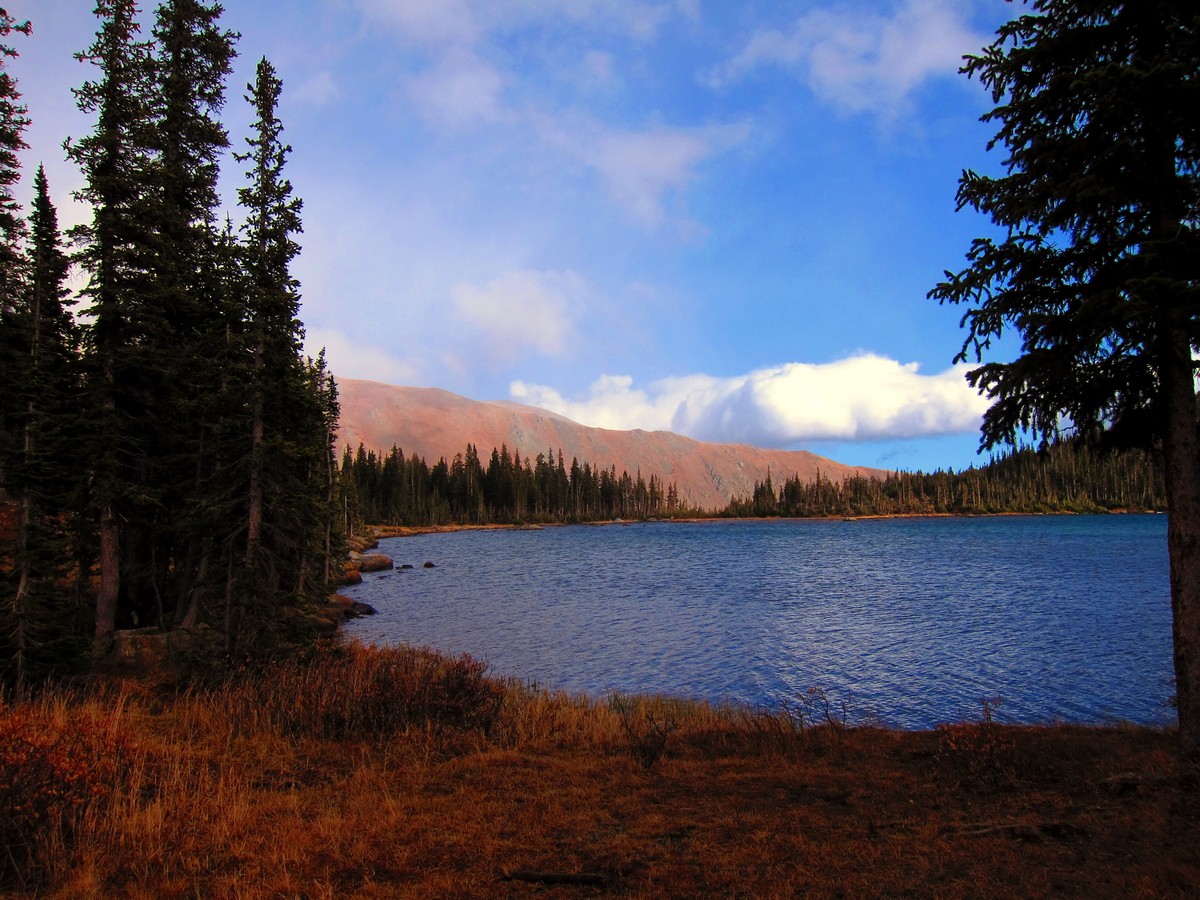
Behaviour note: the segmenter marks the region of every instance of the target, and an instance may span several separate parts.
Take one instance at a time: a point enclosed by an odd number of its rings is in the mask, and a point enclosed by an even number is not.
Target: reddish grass
[[[1197,771],[1177,761],[1172,733],[1143,728],[1010,728],[983,721],[922,733],[904,733],[656,698],[595,701],[490,681],[470,659],[446,660],[418,651],[353,648],[322,653],[307,662],[239,676],[214,689],[178,692],[139,682],[108,683],[88,691],[0,709],[0,730],[18,721],[26,735],[61,736],[64,726],[107,736],[78,744],[78,761],[108,758],[118,743],[125,757],[112,789],[88,797],[5,868],[3,889],[27,897],[498,897],[1085,896],[1183,896],[1200,891],[1200,812]]]

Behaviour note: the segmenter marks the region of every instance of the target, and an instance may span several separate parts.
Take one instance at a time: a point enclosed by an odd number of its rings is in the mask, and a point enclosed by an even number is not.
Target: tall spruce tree
[[[931,290],[932,298],[970,306],[962,320],[969,333],[959,357],[979,360],[968,380],[995,401],[983,420],[983,444],[1016,443],[1027,430],[1051,440],[1065,422],[1083,436],[1101,433],[1161,448],[1165,463],[1176,686],[1182,752],[1200,756],[1200,442],[1197,431],[1196,357],[1200,352],[1200,65],[1200,12],[1194,0],[1033,0],[1030,12],[1007,23],[981,55],[969,57],[963,71],[990,88],[996,107],[983,118],[999,125],[990,147],[1004,146],[1006,174],[996,177],[964,172],[958,194],[959,205],[987,213],[1002,230],[1000,237],[976,239],[968,255],[969,266]],[[984,354],[1007,328],[1021,336],[1021,353],[1011,362],[984,362]]]
[[[22,314],[27,292],[27,272],[22,251],[26,228],[12,190],[21,178],[20,151],[27,148],[23,135],[29,120],[14,78],[8,72],[8,62],[19,54],[8,42],[13,32],[30,33],[29,23],[18,24],[6,10],[0,7],[0,558],[13,558],[13,567],[0,574],[0,649],[5,660],[11,660],[17,681],[22,677],[24,652],[28,644],[26,632],[26,609],[27,581],[17,549],[23,529],[23,476],[19,464],[22,442],[22,390],[27,359],[27,322]]]
[[[159,625],[181,624],[208,568],[212,498],[205,489],[217,450],[213,427],[219,415],[222,378],[219,366],[228,323],[219,270],[220,240],[217,230],[219,158],[230,142],[219,118],[237,35],[219,28],[222,6],[189,0],[169,0],[158,7],[154,31],[158,104],[156,127],[156,202],[159,236],[155,303],[167,328],[158,336],[164,343],[154,355],[161,360],[152,445],[147,448],[153,481],[162,499],[157,519],[146,534],[142,553],[152,559],[153,597],[166,608],[158,612]]]
[[[227,595],[225,628],[230,651],[248,648],[270,639],[286,607],[305,607],[326,589],[324,581],[310,577],[310,569],[323,552],[332,497],[331,434],[336,423],[336,390],[322,363],[307,365],[301,355],[303,331],[299,318],[299,288],[290,267],[299,250],[295,237],[301,230],[301,205],[283,171],[291,149],[282,139],[282,125],[276,112],[283,85],[269,61],[261,59],[246,98],[257,114],[246,152],[235,157],[247,165],[247,185],[239,190],[239,202],[246,212],[242,246],[245,296],[246,388],[250,399],[246,426],[249,440],[245,462],[245,547],[240,575]]]
[[[19,54],[8,43],[11,33],[16,32],[28,35],[32,29],[29,22],[17,23],[5,9],[0,8],[0,298],[8,298],[20,289],[20,273],[21,263],[20,244],[25,228],[13,193],[13,188],[20,180],[20,151],[26,148],[23,134],[29,123],[26,107],[22,104],[16,81],[7,70],[7,62]]]
[[[8,632],[11,642],[10,679],[20,690],[28,678],[67,668],[79,654],[79,609],[76,596],[66,587],[68,571],[76,554],[71,538],[85,473],[75,444],[80,430],[78,337],[66,284],[69,267],[43,167],[39,167],[35,177],[26,259],[27,278],[21,299],[6,321],[6,332],[19,343],[6,384],[16,408],[13,420],[16,440],[5,460],[6,489],[15,504],[16,518],[10,552],[4,554],[12,561],[11,584],[5,585]]]
[[[142,489],[146,482],[145,426],[151,413],[158,361],[153,355],[154,337],[167,329],[157,305],[148,301],[158,290],[154,266],[158,237],[153,227],[158,219],[153,193],[156,137],[154,64],[150,45],[140,39],[135,0],[97,0],[95,12],[101,23],[94,45],[77,57],[98,67],[99,77],[75,90],[78,108],[97,117],[94,132],[77,142],[66,142],[67,155],[79,165],[87,182],[77,195],[93,207],[93,221],[75,233],[84,246],[77,258],[90,277],[84,294],[91,302],[85,339],[88,404],[92,411],[92,496],[98,531],[99,577],[94,632],[96,653],[107,653],[122,604],[127,612],[143,604],[136,593],[147,584],[145,568],[131,554],[130,531],[153,517],[157,494]]]
[[[157,10],[152,41],[139,41],[138,9],[133,0],[100,0],[95,10],[102,23],[95,44],[81,58],[96,64],[101,76],[76,91],[80,109],[98,115],[94,133],[67,148],[88,179],[82,195],[96,210],[80,259],[90,276],[93,321],[88,329],[87,356],[89,384],[100,419],[96,433],[94,492],[99,531],[101,581],[96,620],[97,651],[103,652],[116,623],[181,625],[208,572],[212,497],[205,495],[217,450],[213,432],[222,376],[217,366],[230,324],[219,271],[222,252],[216,226],[218,162],[229,141],[219,118],[236,35],[218,28],[221,6],[188,0],[167,0]]]
[[[5,317],[0,323],[4,329],[0,336],[0,449],[13,444],[12,416],[18,406],[7,378],[18,369],[15,357],[21,356],[20,341],[14,339],[9,318],[24,290],[24,262],[21,249],[25,233],[24,224],[13,190],[21,177],[19,153],[27,147],[23,136],[29,121],[15,81],[8,71],[8,62],[19,54],[8,42],[13,32],[29,34],[30,23],[17,23],[6,10],[0,7],[0,315]],[[3,463],[0,458],[0,492],[5,487]]]

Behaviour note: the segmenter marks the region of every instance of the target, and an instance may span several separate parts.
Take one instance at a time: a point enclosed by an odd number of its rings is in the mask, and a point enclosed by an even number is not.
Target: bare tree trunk
[[[240,617],[236,608],[234,599],[235,581],[234,577],[232,547],[227,545],[226,550],[227,563],[224,618],[225,644],[226,653],[232,655],[236,647],[236,631],[240,623]]]
[[[251,568],[256,560],[261,539],[263,511],[263,490],[262,481],[264,429],[261,391],[256,384],[251,429],[251,445],[248,502],[246,565]],[[261,356],[256,361],[256,369],[261,366]]]
[[[334,504],[336,484],[336,463],[334,453],[332,435],[326,434],[327,488],[325,510],[323,577],[324,584],[327,588],[332,579],[332,527],[334,514]]]
[[[1169,511],[1168,542],[1173,620],[1174,663],[1181,750],[1185,757],[1200,758],[1200,585],[1200,440],[1197,435],[1197,403],[1190,347],[1186,332],[1177,326],[1165,337],[1162,371],[1166,421],[1164,436],[1165,477]]]
[[[19,559],[18,563],[19,575],[17,589],[12,602],[12,611],[15,623],[14,640],[15,644],[14,665],[17,690],[19,695],[23,693],[25,687],[26,661],[29,640],[28,627],[30,582],[31,578],[29,559],[29,526],[32,509],[27,487],[20,506],[20,518],[17,524],[19,539]]]
[[[101,511],[99,533],[99,545],[100,585],[96,600],[94,651],[97,655],[106,655],[111,648],[117,613],[120,579],[120,561],[119,538],[117,517],[111,503],[107,503]]]
[[[99,552],[100,584],[96,598],[93,655],[98,658],[107,655],[112,647],[119,601],[121,570],[120,523],[114,506],[116,490],[119,444],[115,423],[116,417],[115,382],[111,359],[104,361],[102,373],[104,392],[100,402],[105,444],[101,448],[102,458],[98,479],[100,496],[102,500],[99,523]]]

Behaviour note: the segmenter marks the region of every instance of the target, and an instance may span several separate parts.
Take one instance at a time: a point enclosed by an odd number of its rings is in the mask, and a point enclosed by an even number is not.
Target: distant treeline
[[[443,457],[431,467],[418,455],[406,456],[397,446],[384,456],[360,446],[355,454],[346,449],[340,468],[349,528],[362,523],[400,525],[584,522],[618,518],[641,519],[693,513],[681,507],[675,484],[666,484],[655,475],[617,473],[614,465],[606,469],[573,459],[568,466],[560,450],[523,459],[518,450],[510,453],[506,446],[493,450],[485,466],[471,443],[449,463]]]
[[[751,497],[733,501],[721,515],[732,517],[767,516],[804,517],[838,515],[980,514],[1008,513],[1095,512],[1118,510],[1159,510],[1167,508],[1161,469],[1152,456],[1139,450],[1100,453],[1081,443],[1063,441],[1043,450],[1023,449],[996,458],[987,465],[958,472],[894,473],[883,479],[854,476],[838,482],[819,477],[811,483],[791,476],[777,490],[769,474],[765,482],[756,483]]]
[[[1040,451],[1027,449],[1000,456],[987,465],[958,472],[896,473],[881,479],[855,476],[837,482],[822,476],[809,483],[793,475],[776,488],[771,476],[755,486],[751,497],[736,499],[718,513],[683,506],[675,483],[666,484],[655,475],[631,474],[572,459],[568,466],[560,449],[526,459],[504,447],[493,449],[485,466],[472,444],[448,462],[443,457],[431,467],[418,455],[407,456],[397,447],[382,455],[359,446],[357,452],[344,451],[341,468],[342,494],[349,531],[364,523],[413,526],[447,524],[552,523],[703,516],[724,517],[786,516],[791,517],[877,515],[1095,512],[1122,509],[1165,509],[1162,473],[1151,456],[1140,451],[1101,453],[1070,441]]]

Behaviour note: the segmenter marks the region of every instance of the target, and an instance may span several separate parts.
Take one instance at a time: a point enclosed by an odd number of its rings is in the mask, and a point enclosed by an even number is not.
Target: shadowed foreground
[[[838,707],[815,691],[774,712],[728,709],[656,698],[586,700],[489,680],[479,663],[418,652],[350,646],[185,691],[142,682],[108,680],[25,704],[0,705],[0,887],[15,896],[85,897],[736,896],[1046,895],[1177,896],[1200,891],[1200,835],[1196,771],[1177,762],[1174,733],[1139,728],[1007,728],[982,720],[917,734],[845,726]]]

